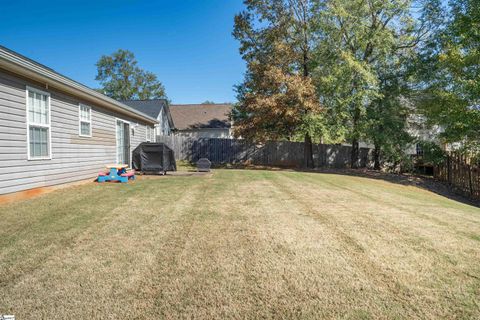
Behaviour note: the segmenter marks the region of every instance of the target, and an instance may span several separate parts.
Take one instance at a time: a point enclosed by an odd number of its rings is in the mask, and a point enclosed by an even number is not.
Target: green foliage
[[[390,59],[385,63],[383,68],[376,67],[380,79],[379,86],[380,97],[374,100],[367,106],[366,117],[367,126],[365,128],[365,132],[366,140],[373,143],[379,155],[376,160],[375,166],[379,169],[381,159],[397,159],[393,162],[399,161],[404,162],[409,159],[400,160],[405,154],[405,149],[412,143],[414,139],[409,132],[409,116],[415,113],[415,108],[411,98],[411,91],[408,86],[407,71],[409,66],[408,62],[408,58],[401,58],[395,57]]]
[[[96,78],[103,87],[97,90],[117,100],[141,99],[141,100],[161,98],[166,98],[165,90],[163,86],[158,80],[156,75],[142,69],[137,66],[138,63],[133,53],[129,51],[120,49],[109,56],[102,56],[97,63],[97,74]]]
[[[361,140],[369,140],[375,142],[378,147],[393,149],[392,143],[405,146],[407,142],[405,111],[398,107],[405,83],[401,81],[391,81],[404,76],[405,71],[403,65],[413,56],[415,47],[423,41],[428,27],[426,15],[422,13],[418,19],[414,17],[413,2],[408,0],[371,1],[351,0],[324,0],[317,2],[318,17],[316,27],[319,41],[316,50],[316,67],[314,75],[323,104],[328,110],[327,115],[334,123],[345,128],[346,138],[356,145]],[[352,148],[352,166],[357,156]],[[433,1],[424,2],[433,6]]]
[[[443,28],[442,0],[244,0],[247,10],[236,16],[234,36],[241,42],[240,52],[247,63],[245,81],[237,87],[239,102],[233,116],[247,129],[241,134],[250,133],[256,136],[300,140],[303,135],[311,136],[315,142],[352,142],[352,166],[356,163],[358,142],[363,141],[373,143],[377,152],[390,166],[403,168],[411,166],[410,158],[405,155],[406,148],[415,139],[409,134],[408,119],[412,114],[428,115],[428,125],[440,125],[445,128],[444,139],[453,142],[461,141],[464,148],[480,150],[479,79],[479,2],[474,0],[451,1],[452,19],[448,28]],[[309,80],[314,84],[321,112],[303,106],[314,104],[311,95],[306,99],[298,99],[299,93],[309,91]],[[421,59],[417,59],[419,51],[423,52]]]
[[[424,163],[436,164],[437,165],[443,163],[444,160],[446,155],[439,145],[433,142],[429,141],[419,141],[418,143],[420,147],[423,151],[423,154],[422,159]]]
[[[330,118],[326,118],[325,113],[320,113],[318,114],[309,114],[305,115],[296,133],[291,140],[300,142],[303,141],[305,133],[308,133],[312,138],[312,142],[317,143],[336,144],[344,142],[345,140],[346,131],[344,127],[338,126],[336,122],[329,122]]]
[[[420,100],[423,113],[428,117],[430,123],[439,125],[443,128],[442,139],[448,143],[461,143],[463,152],[470,153],[479,153],[480,128],[480,2],[476,0],[457,0],[450,2],[450,17],[444,28],[439,29],[433,42],[424,50],[419,63],[420,77],[424,84]]]
[[[414,162],[412,158],[406,153],[404,148],[399,148],[395,145],[386,145],[382,150],[382,165],[385,171],[397,173],[412,172],[414,168]]]

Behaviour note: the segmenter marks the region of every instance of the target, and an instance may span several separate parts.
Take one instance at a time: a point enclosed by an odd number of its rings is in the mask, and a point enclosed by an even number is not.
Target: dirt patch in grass
[[[93,179],[88,179],[86,180],[78,181],[70,183],[57,185],[48,187],[44,187],[36,188],[18,192],[10,193],[11,194],[0,195],[0,205],[3,205],[24,200],[32,199],[55,191],[85,184],[93,183]]]

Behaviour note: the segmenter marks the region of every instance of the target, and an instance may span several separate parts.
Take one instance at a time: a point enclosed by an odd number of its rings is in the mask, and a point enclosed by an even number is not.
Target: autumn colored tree
[[[236,124],[235,134],[251,140],[263,141],[271,139],[291,139],[302,130],[305,146],[305,167],[313,168],[312,136],[305,123],[312,119],[312,115],[320,114],[321,110],[318,96],[311,78],[311,71],[314,67],[311,54],[315,43],[313,37],[313,2],[308,0],[244,0],[246,10],[235,16],[235,27],[233,35],[241,43],[240,52],[247,63],[247,70],[244,82],[237,87],[239,101],[234,112]]]

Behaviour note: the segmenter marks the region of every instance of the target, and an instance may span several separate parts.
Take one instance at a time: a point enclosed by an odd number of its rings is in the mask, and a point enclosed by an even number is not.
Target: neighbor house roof
[[[67,77],[60,74],[52,69],[45,66],[0,45],[0,68],[19,75],[37,82],[43,85],[47,88],[53,88],[70,94],[96,104],[103,107],[147,122],[148,123],[157,123],[156,119],[109,97]]]
[[[160,115],[161,110],[165,110],[170,126],[173,127],[173,123],[169,108],[168,101],[165,99],[153,99],[149,100],[125,100],[121,102],[127,105],[136,110],[148,115],[153,118],[158,119],[159,113]]]
[[[188,104],[186,105],[170,105],[170,109],[175,129],[179,130],[208,128],[223,129],[231,128],[230,114],[233,106],[230,104]]]

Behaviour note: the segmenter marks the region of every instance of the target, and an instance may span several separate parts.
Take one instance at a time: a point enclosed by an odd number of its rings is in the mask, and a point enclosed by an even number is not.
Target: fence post
[[[471,164],[467,165],[468,172],[469,184],[470,196],[473,196],[473,189],[472,174],[471,170],[472,170],[470,165]]]
[[[208,157],[214,164],[226,163],[251,162],[252,164],[270,166],[302,166],[304,161],[303,148],[303,143],[299,142],[283,141],[268,141],[258,146],[254,143],[244,140],[230,140],[218,138],[196,138],[178,135],[170,136],[158,136],[158,141],[166,144],[174,150],[176,160],[195,161],[202,157]],[[314,163],[315,167],[336,167],[341,168],[347,166],[349,161],[350,147],[338,145],[332,145],[321,144],[313,146]],[[367,159],[369,152],[364,149],[360,149],[362,166],[368,166]],[[449,183],[452,183],[453,171],[451,159],[447,157],[448,161],[447,169],[449,178]]]
[[[447,155],[447,183],[450,184],[451,184],[451,159],[450,155]]]

